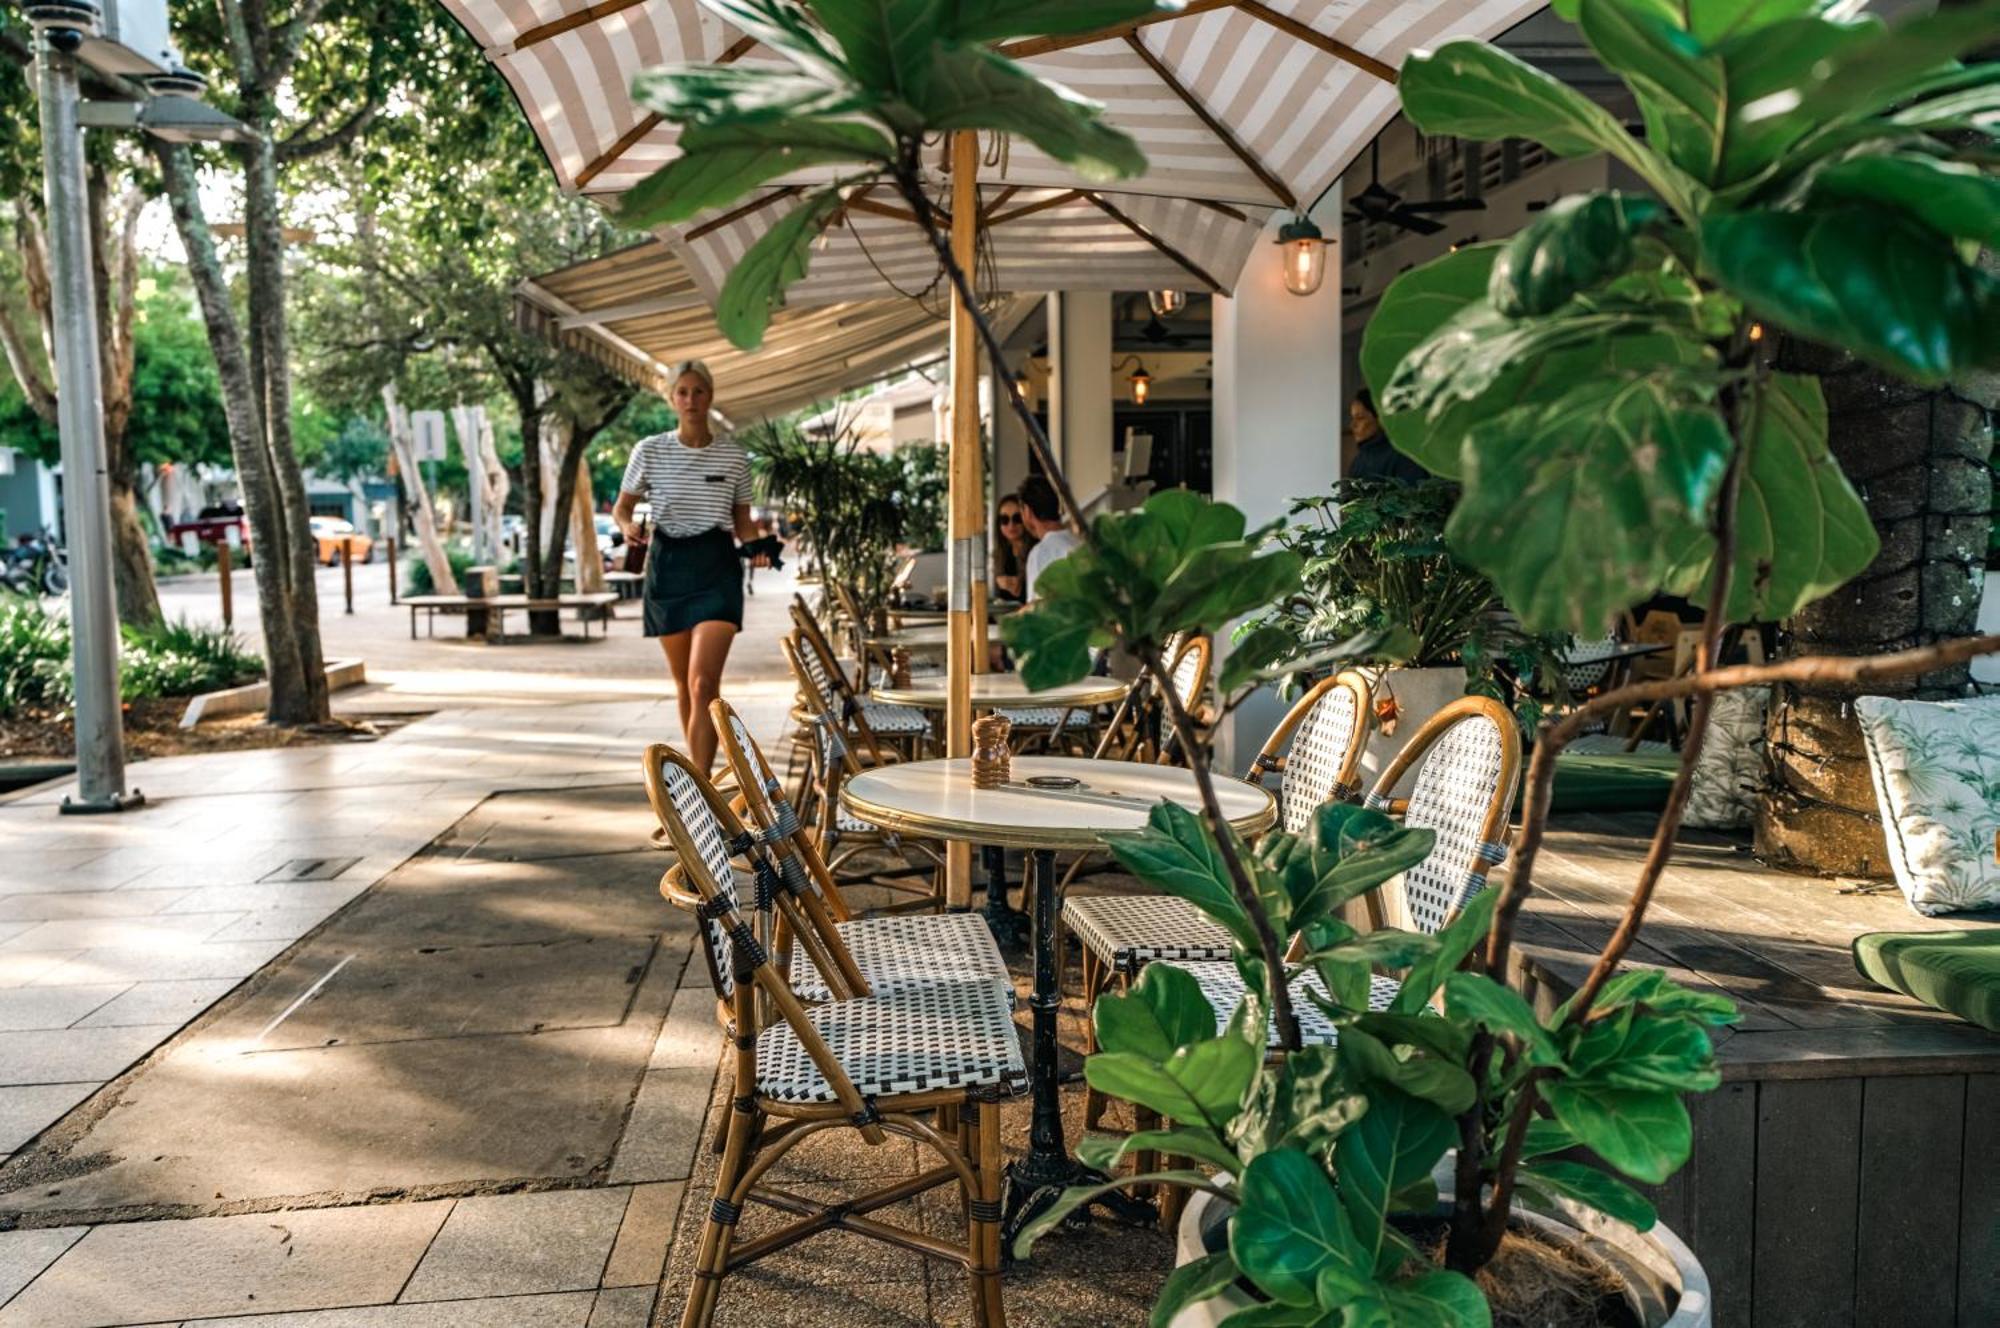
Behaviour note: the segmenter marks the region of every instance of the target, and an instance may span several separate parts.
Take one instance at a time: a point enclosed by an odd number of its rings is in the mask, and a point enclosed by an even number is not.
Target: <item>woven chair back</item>
[[[1440,930],[1486,883],[1490,870],[1505,858],[1507,825],[1521,774],[1521,742],[1518,728],[1508,708],[1489,697],[1467,696],[1452,702],[1427,721],[1382,773],[1366,802],[1371,808],[1390,809],[1389,792],[1413,765],[1418,770],[1404,817],[1405,826],[1435,830],[1437,844],[1425,861],[1403,875],[1401,904],[1408,926],[1431,934]]]
[[[784,794],[780,780],[738,712],[724,699],[718,698],[710,704],[711,717],[720,738],[721,748],[739,789],[747,812],[774,856],[783,883],[797,895],[810,889],[836,920],[847,920],[852,916],[817,847]]]
[[[1345,671],[1319,681],[1300,698],[1274,729],[1246,778],[1258,783],[1268,771],[1279,771],[1280,830],[1294,834],[1309,833],[1316,810],[1328,801],[1353,801],[1359,794],[1357,772],[1369,729],[1372,692],[1367,678],[1355,671]]]

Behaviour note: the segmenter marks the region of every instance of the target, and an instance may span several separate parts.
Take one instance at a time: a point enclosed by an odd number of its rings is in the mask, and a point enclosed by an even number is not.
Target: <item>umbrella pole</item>
[[[955,288],[951,305],[950,342],[951,426],[949,480],[949,597],[947,668],[946,755],[967,758],[971,749],[970,675],[984,670],[986,662],[986,571],[984,470],[979,417],[977,337],[971,312]],[[951,139],[951,245],[955,260],[968,275],[975,270],[978,217],[978,140],[975,132],[958,130]],[[947,844],[946,875],[947,906],[955,911],[969,908],[971,885],[971,845],[955,842]]]

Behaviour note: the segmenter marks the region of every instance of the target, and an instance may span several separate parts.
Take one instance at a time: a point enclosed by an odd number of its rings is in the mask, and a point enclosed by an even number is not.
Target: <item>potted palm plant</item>
[[[1575,1253],[1596,1236],[1667,1264],[1641,1322],[1701,1323],[1700,1282],[1664,1235],[1631,1242],[1652,1214],[1631,1183],[1664,1180],[1692,1147],[1684,1095],[1716,1081],[1709,1029],[1732,1011],[1649,970],[1620,972],[1670,853],[1715,693],[1765,682],[1917,674],[2000,646],[1988,637],[1872,658],[1716,668],[1713,636],[1727,619],[1777,615],[1833,587],[1873,555],[1873,535],[1826,448],[1815,383],[1772,372],[1756,354],[1759,319],[1926,380],[2000,361],[2000,284],[1963,260],[1962,242],[1995,239],[1992,155],[1956,153],[1937,131],[1987,126],[2000,70],[1956,64],[1993,32],[1993,6],[1885,26],[1809,0],[1727,6],[1587,0],[1562,4],[1607,66],[1629,80],[1649,127],[1643,142],[1584,96],[1484,44],[1453,41],[1404,65],[1404,108],[1429,133],[1538,139],[1559,155],[1610,152],[1656,194],[1565,199],[1507,245],[1476,246],[1405,276],[1386,295],[1362,354],[1394,445],[1465,486],[1446,538],[1534,630],[1589,631],[1664,583],[1704,596],[1711,631],[1695,674],[1617,689],[1547,728],[1534,752],[1513,869],[1435,935],[1349,931],[1333,911],[1430,851],[1426,835],[1345,806],[1320,810],[1310,836],[1245,844],[1226,826],[1192,722],[1169,686],[1159,648],[1177,630],[1211,631],[1297,591],[1303,561],[1228,507],[1179,491],[1085,524],[1035,417],[1004,375],[1000,383],[1084,541],[1043,575],[1037,604],[1005,625],[1031,687],[1083,676],[1095,645],[1128,650],[1157,686],[1202,790],[1202,815],[1167,808],[1111,847],[1131,871],[1193,902],[1230,931],[1247,995],[1225,1028],[1171,968],[1151,968],[1128,997],[1101,1001],[1093,1082],[1176,1123],[1150,1137],[1093,1146],[1102,1164],[1140,1147],[1196,1160],[1164,1178],[1232,1201],[1225,1245],[1174,1272],[1152,1317],[1157,1328],[1190,1305],[1239,1291],[1251,1301],[1226,1321],[1249,1325],[1486,1324],[1520,1278],[1500,1256],[1533,1206],[1567,1214],[1550,1247]],[[718,317],[738,344],[752,345],[848,187],[879,180],[903,199],[996,364],[1005,356],[937,222],[920,161],[927,134],[986,129],[1022,136],[1051,157],[1108,176],[1145,169],[1134,145],[1089,105],[1035,78],[991,48],[1008,37],[1093,31],[1155,10],[1142,0],[1010,5],[911,0],[889,24],[864,0],[712,0],[791,66],[653,70],[637,92],[685,131],[681,156],[633,196],[633,222],[688,218],[807,165],[838,167],[754,244],[725,286]],[[1557,754],[1590,721],[1622,705],[1682,697],[1695,703],[1677,783],[1619,925],[1571,999],[1539,1015],[1512,984],[1514,923],[1532,888]],[[1304,963],[1319,973],[1338,1046],[1304,1048],[1290,978]],[[1284,641],[1262,632],[1224,661],[1225,690],[1286,665]],[[1368,1010],[1369,978],[1383,969],[1400,975],[1395,1005]],[[1645,1301],[1646,1275],[1605,1259],[1622,1299]]]

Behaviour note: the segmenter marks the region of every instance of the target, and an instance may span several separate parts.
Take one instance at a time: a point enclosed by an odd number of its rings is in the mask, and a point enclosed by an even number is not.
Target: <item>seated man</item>
[[[1025,599],[1032,603],[1037,597],[1036,585],[1040,575],[1048,566],[1078,547],[1080,538],[1065,523],[1053,485],[1042,475],[1031,475],[1021,486],[1019,497],[1024,521],[1037,542],[1028,554],[1025,569]]]

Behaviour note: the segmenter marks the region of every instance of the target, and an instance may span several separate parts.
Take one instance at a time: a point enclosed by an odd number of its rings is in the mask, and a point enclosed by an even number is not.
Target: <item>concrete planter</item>
[[[180,728],[191,729],[206,720],[252,713],[265,709],[269,702],[269,682],[260,681],[239,687],[201,694],[191,698],[180,722]],[[365,662],[359,658],[326,664],[325,670],[328,691],[337,691],[366,683]]]
[[[1466,672],[1461,665],[1416,668],[1365,668],[1360,671],[1370,677],[1378,707],[1384,699],[1394,698],[1398,711],[1394,735],[1385,735],[1377,728],[1372,729],[1361,759],[1361,783],[1364,791],[1372,791],[1378,777],[1402,748],[1433,714],[1465,694]],[[1415,771],[1410,771],[1400,780],[1390,796],[1407,797],[1414,783]]]
[[[1563,1220],[1517,1211],[1517,1219],[1547,1238],[1580,1244],[1612,1267],[1626,1282],[1626,1297],[1646,1328],[1711,1328],[1713,1318],[1708,1279],[1689,1248],[1663,1224],[1644,1234],[1568,1201],[1561,1201]],[[1210,1252],[1203,1229],[1217,1200],[1208,1194],[1196,1194],[1184,1210],[1177,1233],[1176,1264],[1188,1264]],[[1228,1316],[1257,1302],[1237,1287],[1183,1309],[1171,1322],[1169,1328],[1217,1328]]]

